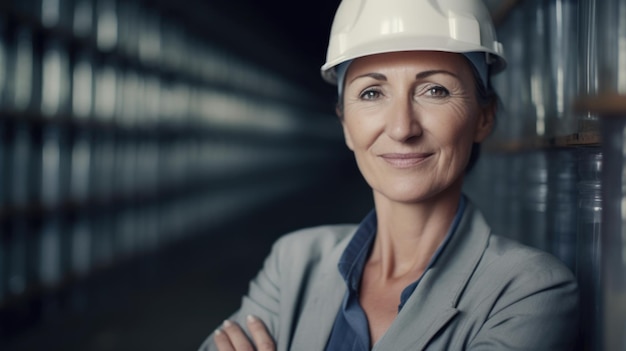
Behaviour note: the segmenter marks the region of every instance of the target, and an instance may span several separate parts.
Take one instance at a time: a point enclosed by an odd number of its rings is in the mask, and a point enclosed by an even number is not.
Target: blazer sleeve
[[[264,322],[270,333],[276,338],[279,310],[279,301],[280,289],[279,278],[280,272],[279,265],[281,253],[284,251],[284,239],[280,239],[274,244],[270,253],[266,259],[261,270],[254,279],[250,282],[248,293],[242,298],[242,304],[238,310],[227,319],[236,322],[250,335],[245,322],[247,316],[251,314],[259,318]],[[214,331],[204,341],[200,346],[199,351],[217,351],[213,338]]]
[[[495,293],[499,295],[495,301],[488,318],[470,343],[469,350],[475,351],[498,350],[543,350],[558,351],[572,350],[578,333],[578,293],[576,281],[572,273],[552,256],[540,254],[520,264],[524,269],[510,279]]]
[[[318,281],[315,274],[326,269],[336,271],[336,260],[347,244],[355,230],[355,225],[350,224],[305,228],[285,235],[278,239],[274,244],[259,273],[250,283],[248,293],[243,297],[241,307],[229,319],[239,323],[247,333],[245,318],[251,314],[262,320],[277,343],[278,350],[286,350],[294,327],[294,319],[311,291],[311,283]],[[201,344],[200,351],[216,351],[213,339],[213,333]]]

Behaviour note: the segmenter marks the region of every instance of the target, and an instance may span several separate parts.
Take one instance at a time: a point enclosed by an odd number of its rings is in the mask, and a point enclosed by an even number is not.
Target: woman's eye
[[[363,92],[362,92],[360,96],[361,99],[366,100],[373,100],[379,97],[380,96],[380,92],[376,90],[367,90]]]
[[[446,88],[439,86],[435,86],[428,88],[427,93],[427,94],[434,97],[445,97],[449,96],[449,92]]]

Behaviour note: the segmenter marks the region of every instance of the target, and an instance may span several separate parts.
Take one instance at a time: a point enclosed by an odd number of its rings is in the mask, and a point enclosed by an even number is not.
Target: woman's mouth
[[[383,160],[390,165],[395,168],[409,168],[417,165],[422,163],[432,155],[431,153],[386,153],[379,155]]]

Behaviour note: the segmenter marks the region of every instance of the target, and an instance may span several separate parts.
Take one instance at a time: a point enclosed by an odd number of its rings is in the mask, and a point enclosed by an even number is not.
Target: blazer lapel
[[[397,317],[383,337],[378,341],[373,350],[423,350],[431,339],[458,313],[456,306],[460,296],[476,267],[486,247],[490,234],[490,230],[483,218],[468,201],[466,209],[459,227],[449,243],[433,266],[425,272],[419,284]]]

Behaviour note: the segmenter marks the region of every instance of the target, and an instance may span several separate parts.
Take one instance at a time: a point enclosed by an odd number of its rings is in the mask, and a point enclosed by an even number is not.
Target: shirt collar
[[[346,283],[351,293],[357,293],[365,264],[373,243],[376,233],[377,223],[377,219],[375,210],[371,210],[359,225],[355,234],[344,251],[338,263],[338,269]],[[443,241],[433,255],[426,269],[428,269],[433,266],[455,231],[465,209],[466,203],[465,196],[462,195],[454,218],[450,227]],[[405,288],[401,296],[401,302],[399,308],[402,307],[419,282],[419,279]]]
[[[359,225],[355,234],[344,251],[339,261],[338,266],[339,271],[351,291],[354,292],[358,291],[360,279],[367,258],[376,234],[377,222],[376,210],[372,209]]]

